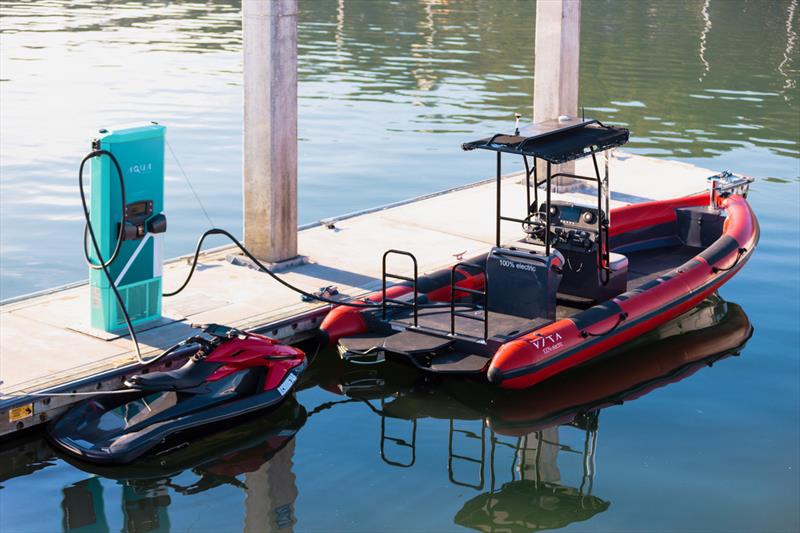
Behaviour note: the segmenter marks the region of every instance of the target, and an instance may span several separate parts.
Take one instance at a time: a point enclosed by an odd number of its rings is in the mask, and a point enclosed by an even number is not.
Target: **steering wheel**
[[[526,215],[521,227],[526,234],[543,243],[547,242],[546,241],[545,237],[547,230],[546,214],[538,211]],[[551,226],[550,235],[549,234],[551,244],[558,239]]]

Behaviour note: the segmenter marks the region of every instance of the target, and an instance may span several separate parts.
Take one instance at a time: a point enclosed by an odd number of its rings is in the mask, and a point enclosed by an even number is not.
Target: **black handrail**
[[[598,192],[597,198],[598,216],[598,263],[599,269],[598,273],[601,284],[606,286],[609,282],[611,277],[610,261],[608,246],[608,234],[609,230],[608,225],[608,213],[604,213],[602,207],[603,185],[596,156],[596,152],[593,149],[591,155],[596,175]]]
[[[414,327],[418,327],[418,264],[417,260],[413,254],[409,252],[395,249],[390,249],[383,254],[382,261],[382,300],[381,304],[382,310],[382,318],[386,321],[387,313],[387,303],[391,303],[402,306],[411,307],[413,311],[413,320]],[[413,298],[411,303],[395,299],[391,299],[387,298],[387,277],[410,282],[413,286]],[[388,273],[386,269],[387,263],[387,258],[390,254],[403,255],[411,258],[413,265],[413,278],[396,274]]]
[[[482,490],[485,484],[484,475],[485,466],[486,446],[485,442],[486,424],[480,423],[481,431],[480,436],[470,431],[455,428],[453,419],[451,417],[449,428],[448,451],[448,475],[450,482],[456,485],[472,488],[476,490]],[[459,454],[454,453],[454,433],[462,433],[468,437],[472,437],[481,440],[481,452],[480,459]],[[479,480],[477,484],[470,483],[456,479],[453,465],[455,459],[479,465]]]
[[[484,322],[484,340],[488,339],[488,283],[486,283],[486,272],[484,267],[473,263],[465,262],[458,262],[451,269],[450,292],[450,310],[451,314],[450,319],[451,324],[450,334],[455,336],[455,320],[456,316]],[[468,293],[483,297],[483,318],[477,316],[455,311],[455,295],[457,291]],[[467,269],[471,269],[484,274],[484,290],[473,289],[465,287],[457,287],[455,277],[458,266]]]
[[[386,415],[383,414],[383,406],[381,409],[381,424],[380,447],[380,455],[382,460],[386,463],[392,466],[408,468],[415,464],[416,454],[416,444],[417,422],[416,418],[412,420],[411,443],[402,438],[389,436],[386,435]],[[410,449],[410,459],[407,463],[388,458],[386,452],[386,441],[390,441],[399,447],[405,447]]]

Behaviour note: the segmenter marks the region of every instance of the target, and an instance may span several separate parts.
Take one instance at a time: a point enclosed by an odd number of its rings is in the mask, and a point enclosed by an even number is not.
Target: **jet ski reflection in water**
[[[129,465],[108,465],[78,461],[70,454],[64,457],[68,462],[89,473],[115,480],[122,486],[122,505],[127,531],[169,531],[170,491],[182,495],[195,495],[227,484],[245,491],[245,521],[260,524],[256,529],[280,530],[295,523],[294,504],[298,493],[292,468],[295,434],[306,422],[307,412],[292,396],[267,415],[256,417],[227,429],[193,440],[192,445],[161,455],[150,454]],[[64,531],[83,531],[82,526],[104,524],[104,496],[95,476],[64,489]],[[87,493],[87,487],[95,486],[95,490]]]
[[[125,384],[129,392],[98,395],[77,404],[48,426],[47,434],[54,447],[86,461],[101,463],[129,463],[149,452],[162,453],[189,445],[190,438],[213,424],[219,424],[278,404],[285,399],[307,366],[304,353],[296,348],[283,345],[265,336],[216,325],[208,325],[203,328],[204,334],[193,337],[177,346],[197,346],[197,351],[182,367],[174,371],[154,372],[132,376]]]
[[[738,353],[753,333],[752,327],[742,308],[713,295],[691,311],[651,332],[633,345],[609,354],[606,358],[561,375],[525,391],[502,391],[462,379],[443,380],[433,385],[404,374],[395,380],[396,367],[362,369],[337,361],[336,368],[317,366],[315,376],[326,389],[365,401],[380,418],[380,455],[386,463],[396,467],[413,467],[416,458],[417,420],[425,418],[449,420],[447,473],[451,483],[480,492],[465,503],[454,519],[455,523],[481,531],[525,532],[563,527],[571,523],[586,520],[610,507],[610,502],[592,494],[595,469],[596,442],[600,409],[639,398],[653,390],[686,378],[724,358]],[[557,458],[566,454],[580,458],[582,467],[580,482],[570,483],[563,479]],[[400,419],[411,423],[404,432],[396,426]]]

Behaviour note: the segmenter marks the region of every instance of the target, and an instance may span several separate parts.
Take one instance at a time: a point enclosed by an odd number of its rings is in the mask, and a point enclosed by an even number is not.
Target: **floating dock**
[[[421,273],[450,265],[458,258],[489,251],[495,239],[494,178],[398,203],[322,221],[302,228],[298,237],[300,259],[276,266],[276,271],[288,282],[311,293],[331,284],[344,296],[355,297],[381,288],[381,255],[389,248],[411,251],[418,258]],[[45,422],[82,397],[78,393],[118,388],[125,377],[140,370],[130,338],[89,330],[89,288],[85,282],[5,301],[0,307],[0,437]],[[142,352],[147,359],[194,333],[191,323],[219,323],[243,329],[254,330],[291,342],[311,336],[330,307],[326,304],[302,302],[299,295],[247,265],[235,247],[228,246],[203,253],[190,285],[177,296],[163,299],[164,320],[136,330]],[[616,152],[609,164],[613,206],[690,195],[707,189],[706,178],[719,172],[684,163]],[[522,218],[526,211],[524,174],[505,175],[502,201],[504,214]],[[191,256],[165,263],[163,275],[165,291],[178,286],[188,274]],[[580,185],[553,197],[591,203],[596,202],[595,187]],[[593,174],[591,159],[576,162],[577,174]],[[505,222],[504,235],[520,233],[517,224]],[[164,361],[158,367],[171,366],[176,361]],[[391,269],[402,272],[402,264]]]

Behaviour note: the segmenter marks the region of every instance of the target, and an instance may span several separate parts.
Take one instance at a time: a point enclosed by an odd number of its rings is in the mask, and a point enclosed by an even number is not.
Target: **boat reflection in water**
[[[599,415],[603,408],[639,398],[655,389],[680,381],[730,355],[737,355],[752,333],[752,326],[741,308],[714,295],[696,308],[599,361],[563,374],[526,391],[501,391],[462,379],[422,385],[410,375],[401,376],[402,369],[392,366],[378,370],[345,368],[340,362],[337,369],[329,371],[327,382],[317,373],[326,389],[366,401],[380,418],[380,454],[385,463],[397,467],[412,467],[416,461],[417,420],[424,418],[449,419],[448,459],[447,470],[450,483],[475,489],[479,494],[466,502],[454,518],[454,523],[481,531],[524,532],[558,528],[591,518],[609,508],[610,502],[592,494]],[[578,487],[564,483],[557,460],[567,454],[580,458],[581,474]],[[388,419],[408,420],[409,426],[403,436],[387,433]],[[561,431],[579,431],[581,445],[574,448],[561,441]],[[464,429],[465,421],[472,421],[472,429]]]
[[[93,475],[62,489],[62,527],[67,532],[109,531],[115,509],[104,500],[102,477],[115,480],[122,488],[123,531],[133,532],[169,531],[171,498],[195,495],[227,484],[245,492],[244,531],[290,531],[297,521],[294,505],[299,491],[292,467],[295,445],[294,436],[310,417],[344,403],[362,403],[379,417],[378,447],[382,461],[396,468],[413,468],[417,458],[417,421],[424,418],[446,421],[448,458],[442,469],[450,483],[476,491],[455,515],[455,524],[481,531],[526,532],[560,527],[587,520],[609,508],[610,502],[593,493],[599,412],[604,408],[637,398],[657,388],[686,378],[702,368],[739,351],[753,331],[747,317],[739,306],[713,297],[688,313],[603,359],[552,379],[526,391],[502,391],[488,385],[462,379],[432,381],[406,365],[357,366],[331,357],[318,357],[298,386],[298,390],[321,387],[342,397],[305,410],[293,397],[267,416],[256,417],[160,455],[147,457],[127,466],[103,466],[81,463],[66,456],[62,459]],[[41,438],[36,437],[0,447],[0,481],[33,474],[54,464],[54,452]]]

